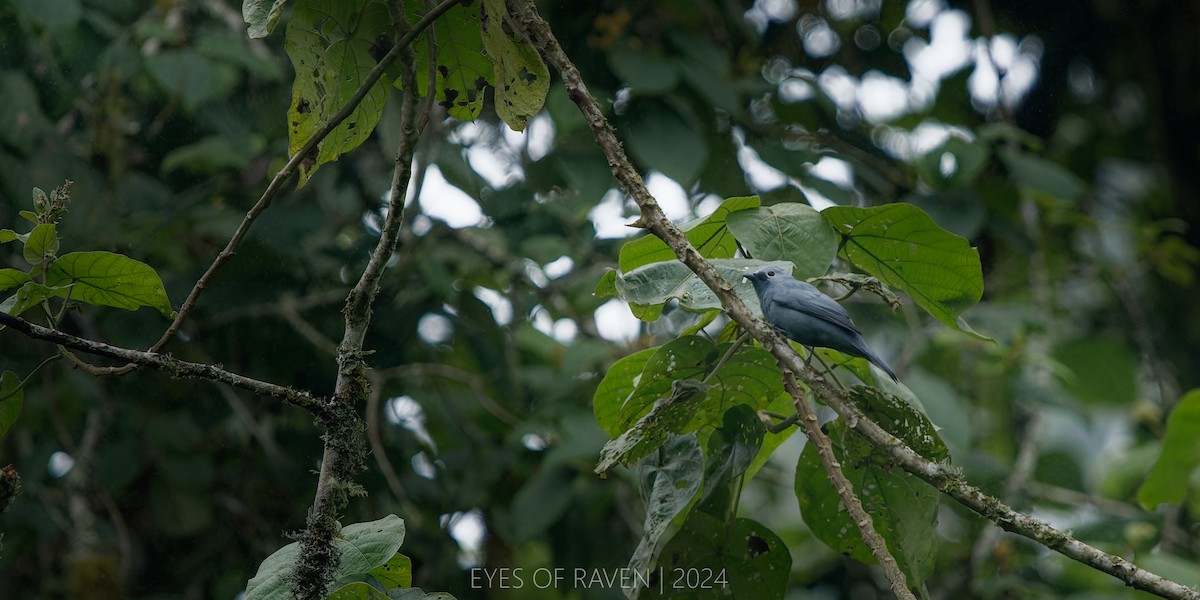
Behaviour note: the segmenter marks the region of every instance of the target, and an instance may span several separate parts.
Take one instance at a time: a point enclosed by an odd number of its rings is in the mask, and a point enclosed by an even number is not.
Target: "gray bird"
[[[871,350],[843,307],[837,302],[807,282],[796,280],[791,275],[777,267],[767,266],[744,277],[754,285],[765,320],[787,337],[805,346],[830,348],[848,355],[864,358],[877,366],[898,383],[898,378],[888,364]]]

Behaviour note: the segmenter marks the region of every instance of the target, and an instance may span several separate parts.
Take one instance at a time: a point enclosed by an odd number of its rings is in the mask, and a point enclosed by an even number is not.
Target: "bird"
[[[743,277],[752,283],[757,294],[765,320],[787,337],[805,346],[829,348],[848,355],[864,358],[883,370],[894,381],[898,382],[898,378],[889,365],[870,348],[844,308],[837,302],[809,283],[795,279],[790,274],[776,266],[766,266]]]

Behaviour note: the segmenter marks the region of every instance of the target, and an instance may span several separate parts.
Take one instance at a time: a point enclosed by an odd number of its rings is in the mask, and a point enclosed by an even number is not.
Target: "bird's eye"
[[[773,271],[768,271],[767,274],[769,277],[773,277],[775,276],[775,272]]]

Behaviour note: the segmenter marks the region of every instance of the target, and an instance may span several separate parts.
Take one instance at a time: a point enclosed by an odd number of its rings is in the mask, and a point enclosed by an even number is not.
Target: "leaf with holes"
[[[466,121],[474,121],[482,110],[485,87],[494,83],[493,65],[484,51],[479,3],[459,3],[437,19],[412,45],[415,65],[427,65],[431,63],[429,37],[433,36],[436,48],[434,59],[434,98],[452,117]],[[425,3],[421,0],[407,0],[405,4],[410,21],[414,23],[425,14]],[[430,76],[423,67],[416,75],[418,92],[422,97],[429,94]]]
[[[90,304],[107,306],[129,310],[136,310],[141,307],[152,307],[168,318],[173,318],[175,314],[159,276],[151,267],[141,262],[119,254],[100,251],[70,253],[59,258],[47,270],[46,281],[49,286],[73,286],[69,298]]]
[[[515,131],[523,131],[531,118],[539,112],[544,104],[549,90],[550,79],[548,70],[537,51],[520,37],[506,32],[504,23],[505,5],[504,0],[484,0],[483,5],[485,10],[482,17],[484,47],[492,59],[494,69],[495,105],[497,115]]]
[[[979,301],[983,292],[982,270],[978,252],[963,238],[943,230],[925,212],[913,205],[898,203],[868,209],[853,207],[831,207],[822,212],[842,237],[843,253],[847,259],[891,288],[906,292],[920,306],[947,326],[982,340],[992,339],[973,330],[959,314]]]
[[[376,56],[381,56],[380,44],[390,41],[392,30],[386,4],[378,0],[300,0],[287,27],[285,47],[296,73],[288,115],[289,129],[289,154],[296,154],[331,117],[347,104],[367,75],[377,65]],[[337,160],[343,154],[355,148],[368,138],[381,117],[389,86],[382,77],[371,89],[349,116],[318,144],[315,155],[306,157],[300,168],[299,186],[303,186],[320,165]]]
[[[681,307],[693,311],[699,311],[722,308],[720,300],[686,265],[678,261],[663,261],[642,266],[627,273],[614,275],[615,290],[620,298],[631,303],[634,315],[645,321],[653,321],[658,317],[664,304],[669,300],[677,299]],[[769,264],[790,273],[792,265],[787,263],[745,259],[714,259],[710,261],[722,277],[732,284],[733,290],[756,315],[761,315],[758,299],[751,284],[743,280],[744,275]]]

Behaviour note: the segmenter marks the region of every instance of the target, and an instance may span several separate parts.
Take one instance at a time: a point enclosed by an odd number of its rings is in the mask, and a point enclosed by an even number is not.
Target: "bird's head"
[[[762,293],[770,283],[790,277],[786,271],[777,266],[769,265],[744,276],[755,288],[757,292]]]

